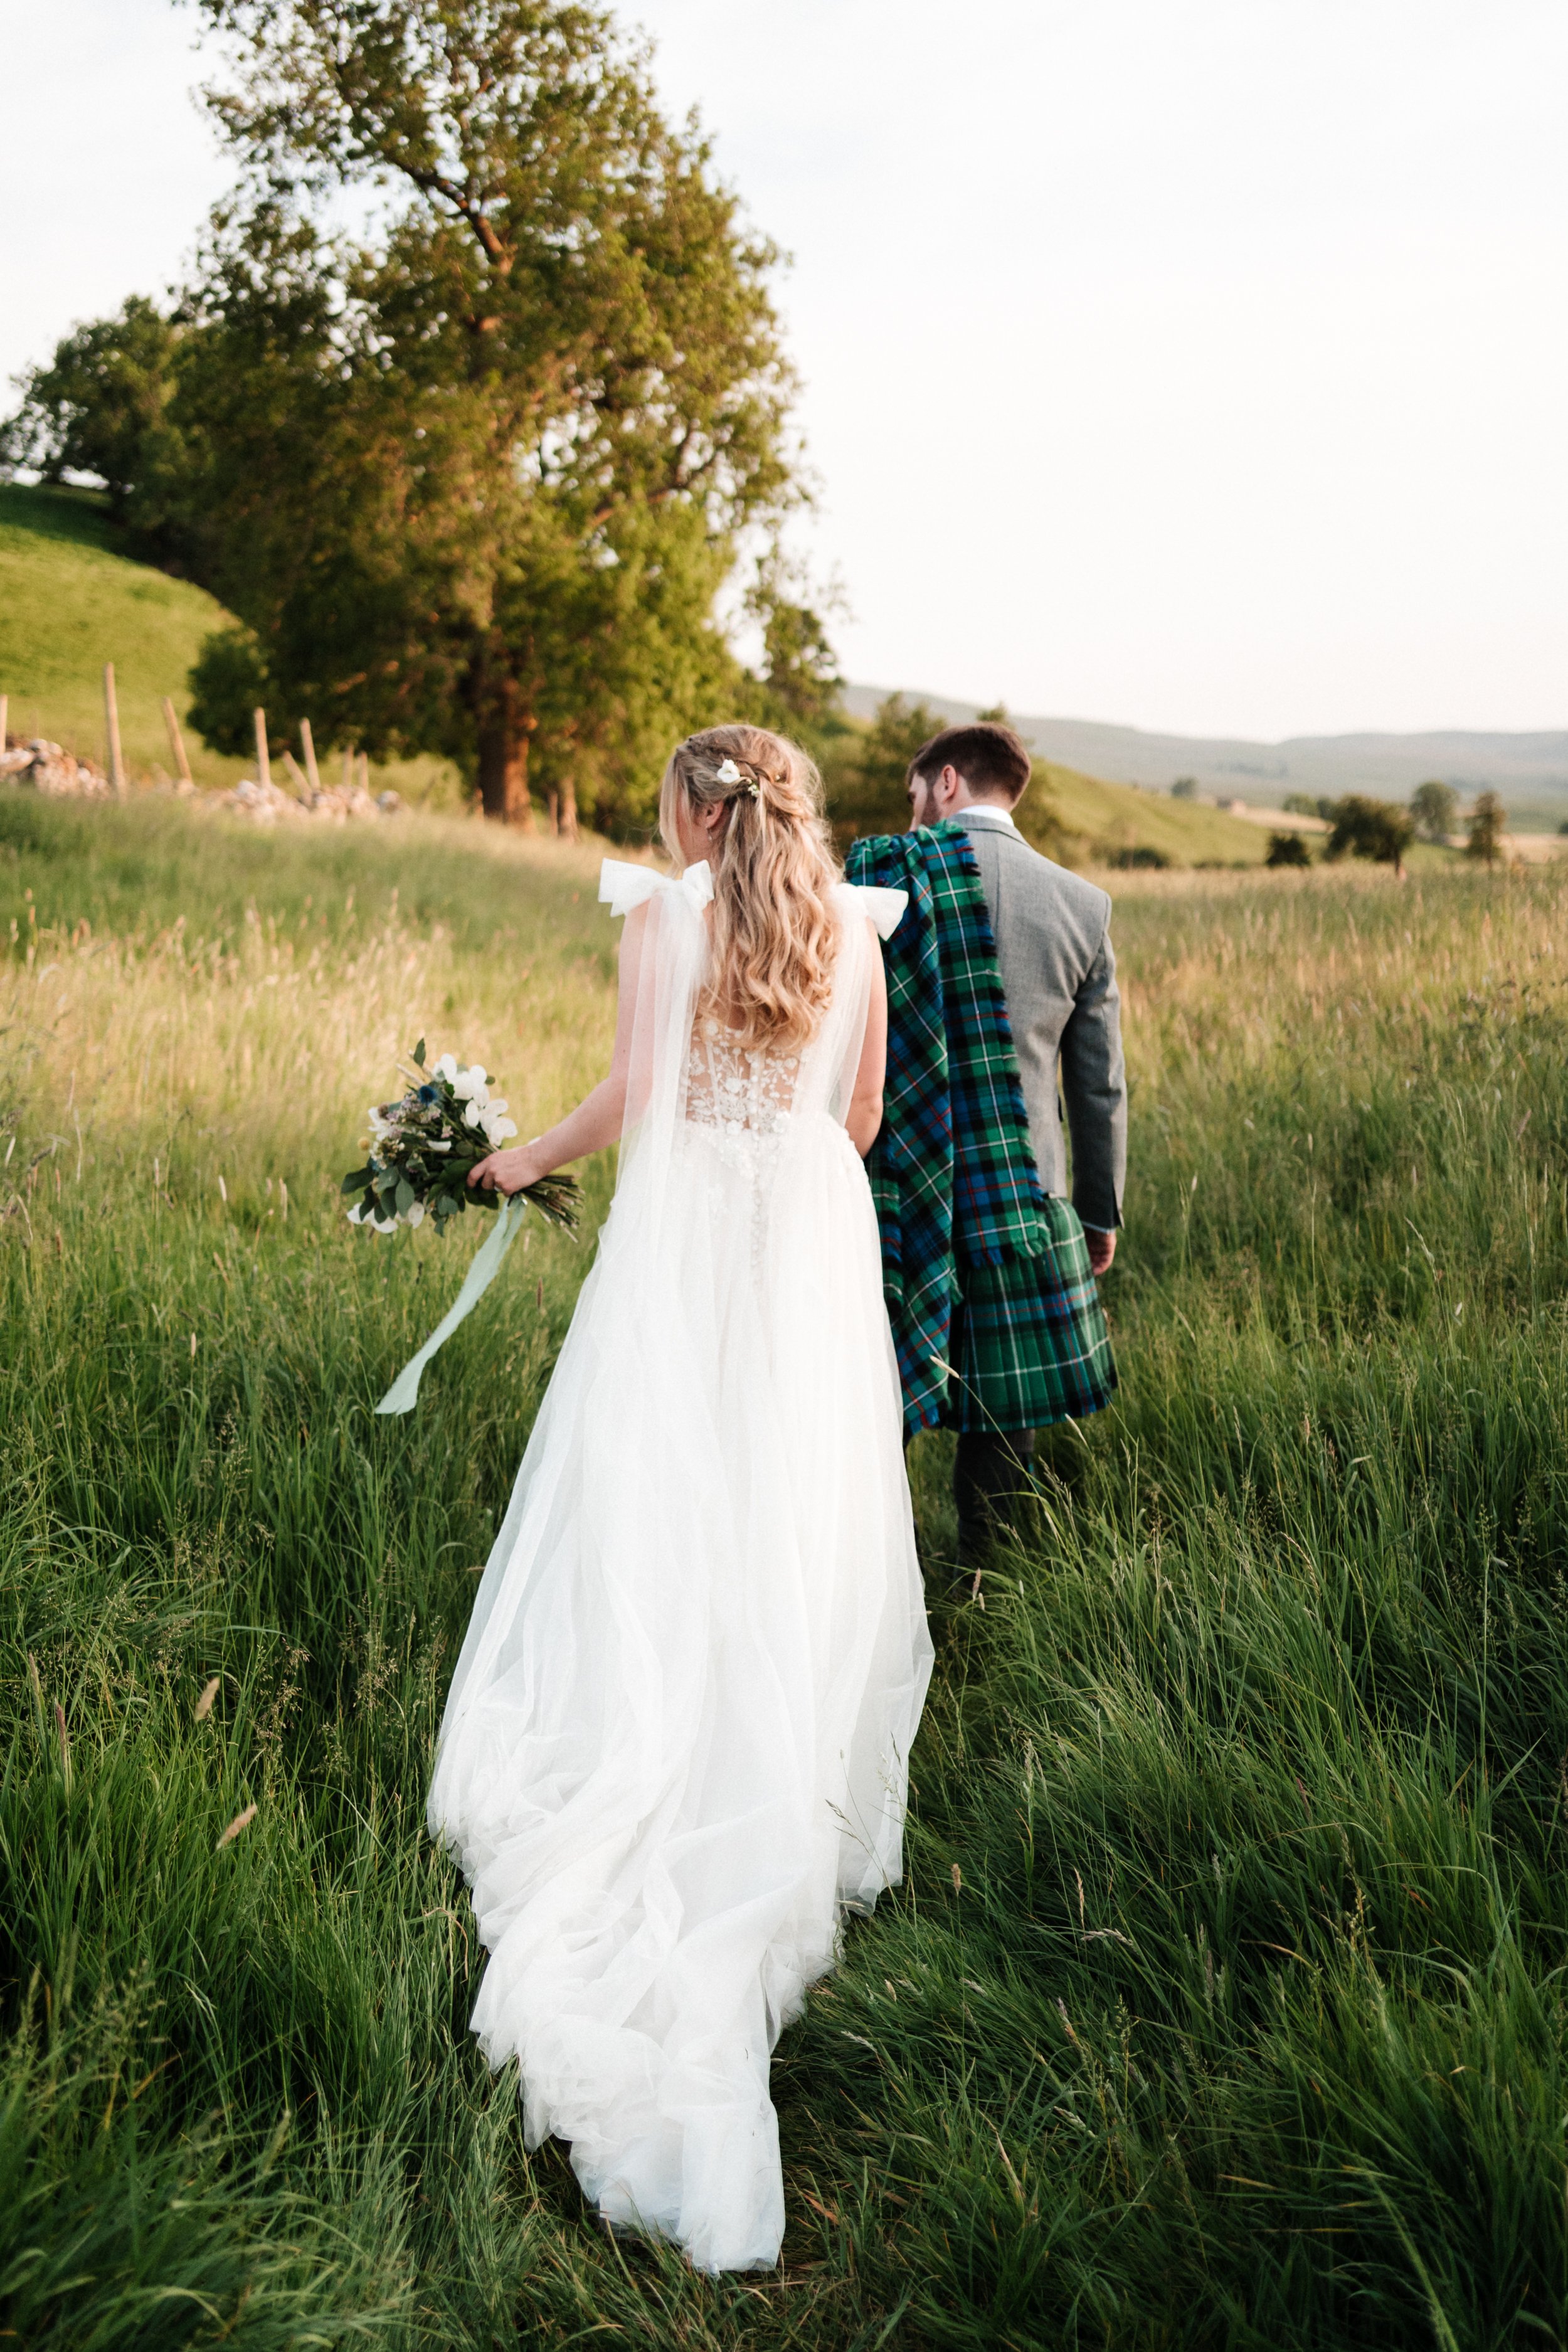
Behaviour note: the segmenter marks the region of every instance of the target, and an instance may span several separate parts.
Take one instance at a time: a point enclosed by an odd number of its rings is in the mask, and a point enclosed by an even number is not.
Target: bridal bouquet
[[[342,1192],[361,1196],[347,1213],[350,1222],[389,1234],[402,1225],[417,1227],[429,1214],[438,1234],[471,1205],[496,1209],[508,1195],[467,1185],[470,1170],[518,1132],[504,1097],[492,1096],[484,1066],[461,1067],[448,1052],[426,1070],[425,1039],[414,1048],[410,1087],[399,1099],[371,1107],[367,1162],[343,1178]],[[544,1218],[571,1231],[575,1225],[580,1187],[570,1178],[552,1174],[513,1197],[534,1205]]]

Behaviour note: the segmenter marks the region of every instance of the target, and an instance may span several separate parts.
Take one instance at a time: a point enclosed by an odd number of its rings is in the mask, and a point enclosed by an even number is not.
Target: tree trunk
[[[516,680],[505,677],[488,698],[479,730],[479,784],[483,813],[487,818],[532,831],[533,813],[528,784],[529,740],[534,724],[531,714],[525,711]]]
[[[563,781],[561,788],[558,829],[562,835],[575,843],[579,837],[579,824],[574,779],[569,776]]]

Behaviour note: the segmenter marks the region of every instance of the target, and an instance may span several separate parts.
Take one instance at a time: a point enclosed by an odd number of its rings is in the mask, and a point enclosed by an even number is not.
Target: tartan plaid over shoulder
[[[1036,1169],[987,905],[968,835],[952,821],[910,834],[855,842],[846,863],[849,880],[906,890],[910,907],[884,952],[889,1002],[885,1123],[867,1163],[882,1239],[884,1286],[902,1381],[907,1431],[940,1423],[984,1430],[1028,1428],[1100,1408],[1116,1384],[1107,1331],[1079,1221],[1068,1203],[1044,1199]]]

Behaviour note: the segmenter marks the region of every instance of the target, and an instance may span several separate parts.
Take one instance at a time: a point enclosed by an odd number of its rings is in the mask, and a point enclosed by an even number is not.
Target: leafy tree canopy
[[[1333,861],[1349,855],[1376,862],[1389,863],[1402,876],[1405,852],[1415,834],[1415,821],[1409,812],[1399,805],[1360,795],[1348,795],[1330,804],[1329,814],[1332,827],[1325,846],[1325,856]]]
[[[860,835],[904,831],[910,819],[905,781],[910,761],[920,749],[948,722],[923,702],[895,693],[881,701],[868,728],[858,730],[829,768],[828,780],[836,832],[844,845]]]
[[[745,717],[795,737],[818,755],[852,731],[839,707],[843,683],[824,614],[810,599],[813,592],[799,565],[775,548],[763,560],[746,599],[746,615],[759,629],[762,641],[762,667],[745,698]],[[835,591],[829,600],[830,608],[841,608],[842,597]]]
[[[1485,791],[1478,796],[1468,821],[1466,854],[1490,867],[1502,853],[1508,814],[1496,792]]]
[[[789,409],[794,389],[768,289],[774,248],[747,231],[695,128],[671,129],[655,105],[645,49],[621,38],[604,9],[553,0],[196,0],[227,49],[229,80],[206,95],[243,167],[237,193],[218,213],[175,320],[142,302],[71,339],[33,379],[6,445],[13,460],[98,474],[158,559],[203,578],[242,620],[245,635],[214,645],[193,680],[198,710],[226,741],[242,683],[281,711],[310,714],[319,741],[450,754],[476,776],[488,814],[527,821],[534,788],[615,824],[647,822],[669,738],[762,698],[777,723],[831,728],[839,682],[825,624],[799,577],[772,549],[784,514],[804,496]],[[764,645],[763,678],[747,680],[714,614],[738,558],[762,550],[745,604]],[[329,226],[343,188],[368,198],[375,233],[353,241]]]
[[[1445,845],[1454,828],[1459,803],[1458,793],[1452,786],[1439,780],[1430,780],[1420,784],[1411,796],[1410,808],[1417,833],[1426,841],[1440,845]]]
[[[530,751],[537,781],[584,793],[604,816],[638,815],[668,735],[719,713],[741,680],[712,612],[742,532],[769,526],[795,493],[786,369],[766,283],[773,248],[744,232],[696,133],[673,131],[658,113],[644,53],[622,40],[601,9],[538,0],[202,0],[203,14],[230,38],[238,72],[211,100],[250,176],[210,249],[198,301],[206,333],[190,390],[219,494],[198,504],[225,517],[215,583],[256,631],[283,691],[339,712],[344,730],[369,743],[448,751],[475,767],[487,811],[516,819],[527,811]],[[380,190],[385,226],[375,244],[354,251],[320,227],[320,202],[342,182]]]
[[[161,421],[174,386],[173,358],[178,330],[149,299],[132,295],[116,317],[80,327],[59,343],[50,362],[27,371],[21,380],[22,403],[0,430],[0,466],[37,469],[47,482],[59,482],[68,476],[85,476],[104,483],[115,516],[123,520],[131,493],[142,471],[143,449]]]

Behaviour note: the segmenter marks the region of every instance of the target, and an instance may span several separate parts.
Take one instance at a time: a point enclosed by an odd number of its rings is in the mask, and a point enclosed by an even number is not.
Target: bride
[[[621,1141],[615,1201],[483,1579],[447,1703],[429,1799],[430,1827],[460,1858],[489,1960],[471,2022],[491,2066],[519,2060],[528,2144],[563,2137],[584,2190],[610,2224],[670,2237],[706,2272],[771,2266],[785,2221],[777,2126],[767,2086],[772,2046],[834,1958],[841,1913],[865,1910],[900,1876],[907,1762],[931,1664],[902,1457],[900,1402],[863,1156],[880,1124],[887,1006],[879,946],[902,914],[903,893],[853,888],[836,878],[815,771],[800,749],[761,729],[729,724],[688,738],[663,777],[660,825],[682,878],[606,861],[600,896],[624,917],[616,1040],[609,1075],[566,1119],[529,1145],[495,1152],[470,1178],[511,1192],[584,1153]]]

